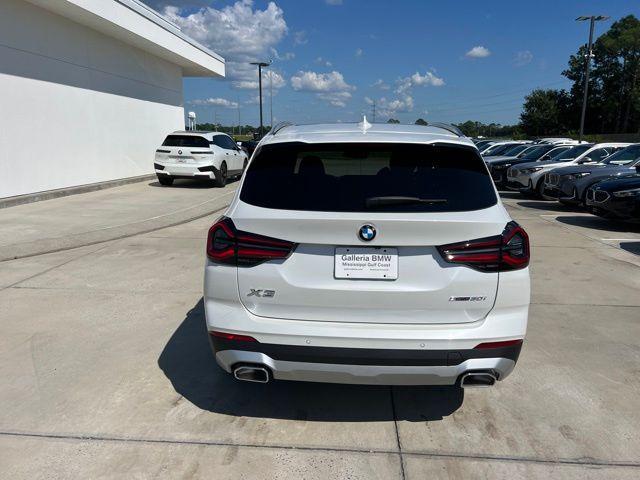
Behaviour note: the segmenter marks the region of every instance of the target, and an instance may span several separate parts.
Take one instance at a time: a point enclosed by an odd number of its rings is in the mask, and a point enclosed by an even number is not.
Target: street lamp
[[[260,137],[262,137],[264,132],[263,129],[263,114],[262,91],[262,76],[261,72],[263,67],[268,67],[271,63],[263,62],[251,62],[251,65],[258,65],[259,93],[259,97],[260,119]]]
[[[593,15],[589,16],[581,16],[575,19],[578,21],[583,21],[590,20],[590,29],[587,53],[586,55],[585,70],[584,91],[580,126],[579,141],[581,141],[584,134],[584,125],[586,113],[588,90],[588,85],[590,70],[590,63],[593,56],[592,47],[593,41],[594,25],[596,21],[601,21],[609,19],[609,16],[597,15]]]

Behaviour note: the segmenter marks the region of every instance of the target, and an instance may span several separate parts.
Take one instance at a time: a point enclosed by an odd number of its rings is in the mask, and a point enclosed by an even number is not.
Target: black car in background
[[[245,151],[246,152],[248,157],[250,158],[258,144],[258,141],[253,140],[250,140],[246,141],[238,142],[241,149]]]
[[[604,218],[615,219],[629,222],[640,223],[640,167],[637,167],[637,174],[611,180],[606,180],[598,183],[588,189],[586,197],[586,205],[595,214]]]

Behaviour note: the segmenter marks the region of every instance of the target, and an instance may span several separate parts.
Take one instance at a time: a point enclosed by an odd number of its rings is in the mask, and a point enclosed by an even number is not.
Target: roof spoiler
[[[455,126],[450,124],[437,122],[432,122],[434,123],[428,122],[427,126],[435,127],[443,129],[458,136],[459,137],[466,137],[463,133],[459,128]]]
[[[285,121],[277,124],[268,132],[269,135],[273,135],[273,136],[277,135],[277,133],[287,127],[295,125],[291,122],[287,122]]]

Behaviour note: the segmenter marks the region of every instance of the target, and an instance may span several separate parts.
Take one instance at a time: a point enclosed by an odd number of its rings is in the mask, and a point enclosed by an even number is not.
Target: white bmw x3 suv
[[[206,325],[217,363],[237,379],[264,382],[275,379],[363,384],[490,386],[513,371],[525,336],[530,298],[529,244],[526,232],[510,218],[501,202],[484,163],[473,143],[450,126],[370,125],[366,120],[359,124],[288,126],[276,128],[259,143],[235,196],[224,216],[217,220],[208,232],[204,287]]]
[[[217,186],[224,187],[228,178],[241,175],[248,162],[248,156],[229,136],[221,132],[187,131],[177,131],[168,135],[161,146],[156,150],[154,164],[155,172],[159,181],[163,185],[172,185],[175,178],[210,180]]]

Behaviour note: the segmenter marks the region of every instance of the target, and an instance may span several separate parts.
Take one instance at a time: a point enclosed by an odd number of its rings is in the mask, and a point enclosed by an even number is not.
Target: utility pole
[[[373,123],[376,123],[376,102],[377,101],[373,100],[372,109],[372,119]]]
[[[589,16],[581,16],[575,19],[578,21],[583,21],[590,20],[590,30],[585,64],[585,71],[584,90],[580,125],[579,140],[581,142],[584,134],[584,127],[588,95],[588,84],[589,80],[591,59],[593,56],[592,47],[595,22],[609,19],[611,17],[599,15],[593,15]]]
[[[251,62],[252,65],[258,65],[259,94],[259,102],[260,122],[259,133],[260,139],[264,135],[263,119],[263,113],[262,90],[262,67],[268,67],[271,63],[263,62]]]
[[[238,121],[239,135],[242,135],[241,119],[240,114],[240,106],[239,97],[238,95],[237,102],[237,109]]]
[[[270,86],[270,128],[273,128],[273,89],[272,91],[273,85],[273,70],[271,70],[270,72],[269,70]]]

